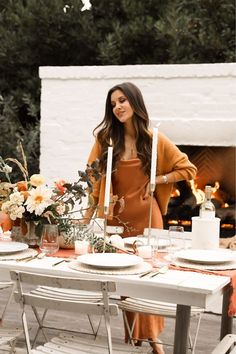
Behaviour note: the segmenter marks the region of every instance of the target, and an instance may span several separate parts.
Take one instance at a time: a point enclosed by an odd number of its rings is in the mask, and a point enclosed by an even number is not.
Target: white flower
[[[12,167],[8,166],[10,165],[5,164],[3,168],[2,167],[2,172],[8,174],[12,172]]]
[[[11,204],[15,204],[20,205],[24,202],[24,196],[19,192],[15,192],[10,195],[10,200]]]
[[[13,204],[9,201],[7,201],[3,203],[1,207],[1,210],[6,213],[8,213],[9,210],[11,205]]]
[[[38,174],[35,174],[30,177],[30,181],[31,185],[37,187],[42,185],[45,184],[45,179],[42,175]]]
[[[52,192],[49,188],[48,188],[44,186],[40,186],[36,188],[29,191],[29,195],[25,203],[27,206],[27,211],[32,212],[30,213],[35,212],[36,215],[41,215],[47,207],[51,205],[53,202],[52,198],[51,200]]]
[[[12,204],[9,209],[8,211],[9,215],[12,220],[16,220],[18,218],[22,218],[23,216],[24,211],[25,213],[25,208],[21,205],[14,205]]]

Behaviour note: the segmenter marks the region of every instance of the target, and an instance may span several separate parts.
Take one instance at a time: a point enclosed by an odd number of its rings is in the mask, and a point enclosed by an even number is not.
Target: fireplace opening
[[[236,213],[235,198],[236,178],[235,174],[236,156],[236,151],[235,147],[220,147],[198,146],[188,146],[180,145],[180,150],[186,153],[191,161],[197,166],[198,170],[197,176],[194,181],[181,181],[175,184],[169,204],[167,214],[164,218],[164,227],[167,228],[171,225],[183,225],[186,231],[191,231],[191,217],[199,215],[199,208],[204,199],[204,191],[205,185],[211,185],[213,190],[212,199],[216,209],[216,216],[221,219],[220,226],[220,237],[230,237],[235,235],[236,227]]]

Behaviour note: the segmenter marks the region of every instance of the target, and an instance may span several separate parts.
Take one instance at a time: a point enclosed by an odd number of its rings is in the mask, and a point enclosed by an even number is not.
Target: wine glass
[[[42,252],[48,255],[53,254],[57,252],[59,248],[59,238],[58,227],[57,225],[47,224],[48,225],[44,225],[41,239],[40,246],[41,247],[39,247]]]

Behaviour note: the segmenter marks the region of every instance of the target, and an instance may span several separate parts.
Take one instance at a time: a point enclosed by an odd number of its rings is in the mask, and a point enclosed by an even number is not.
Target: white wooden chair
[[[212,352],[212,354],[236,354],[236,335],[234,334],[228,334],[220,341],[216,347]]]
[[[3,290],[7,289],[10,290],[9,295],[2,311],[1,318],[0,316],[0,321],[4,321],[3,320],[5,316],[6,311],[11,301],[14,291],[14,283],[10,281],[0,281],[0,291]]]
[[[156,315],[171,318],[176,318],[176,309],[177,305],[165,302],[146,300],[147,299],[133,298],[129,297],[125,299],[118,302],[118,307],[122,310],[125,324],[131,344],[134,344],[134,339],[132,336],[134,329],[136,319],[136,315],[133,322],[130,327],[126,314],[126,311],[132,312],[137,314],[139,313],[152,315]],[[193,342],[189,334],[189,347],[192,353],[194,354],[195,350],[198,333],[200,325],[201,317],[202,313],[204,312],[204,308],[193,307],[192,305],[191,310],[191,317],[197,316],[198,318],[196,331],[195,336]],[[174,345],[172,344],[163,342],[162,345]],[[147,339],[148,342],[152,342],[151,341]]]
[[[18,336],[22,334],[22,330],[16,329],[18,328],[13,328],[7,327],[3,325],[3,321],[8,307],[12,298],[14,290],[14,283],[9,281],[2,281],[4,282],[0,282],[0,291],[6,289],[10,290],[6,303],[4,306],[0,319],[0,352],[14,353],[15,351],[16,340]]]
[[[31,291],[31,293],[46,298],[53,298],[58,301],[62,300],[69,301],[89,301],[97,303],[102,300],[102,295],[98,293],[85,291],[80,291],[72,289],[66,289],[44,286],[39,286]],[[49,325],[46,321],[46,316],[48,312],[48,309],[45,309],[41,317],[38,311],[36,306],[32,306],[33,311],[36,319],[38,323],[38,328],[32,343],[33,348],[41,330],[46,342],[48,339],[45,329],[49,329],[58,330],[62,329],[64,331],[74,332],[86,334],[86,333],[77,331],[70,329],[66,329],[53,326]],[[92,334],[96,337],[100,326],[102,317],[101,316],[98,325],[96,329],[92,321],[91,315],[86,314],[88,318],[90,326],[92,330]]]
[[[61,353],[80,354],[90,353],[103,354],[108,353],[110,354],[115,353],[119,354],[126,353],[151,353],[149,348],[143,348],[133,347],[120,341],[112,341],[110,322],[110,317],[118,315],[118,305],[109,302],[109,294],[115,292],[116,286],[114,282],[80,279],[76,278],[60,277],[38,274],[34,274],[18,271],[10,271],[11,279],[17,282],[17,292],[15,292],[15,298],[22,308],[22,322],[25,335],[27,351],[28,354],[48,353],[57,354]],[[30,339],[25,309],[27,305],[41,307],[45,309],[51,309],[65,311],[70,311],[76,313],[92,314],[104,317],[107,337],[97,337],[96,340],[91,336],[68,335],[62,334],[57,337],[53,338],[42,346],[40,346],[35,349],[31,349]],[[60,299],[53,297],[45,297],[41,294],[33,293],[25,288],[26,283],[36,287],[42,286],[93,292],[101,294],[102,300],[98,302],[94,302],[87,299]]]

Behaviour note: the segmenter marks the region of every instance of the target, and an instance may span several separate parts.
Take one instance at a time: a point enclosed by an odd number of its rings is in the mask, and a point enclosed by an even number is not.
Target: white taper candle
[[[151,163],[151,174],[150,181],[151,187],[156,185],[156,173],[157,157],[157,153],[158,135],[158,127],[154,127],[153,130],[152,150]]]
[[[108,214],[109,210],[110,196],[111,176],[112,168],[112,158],[113,152],[112,141],[110,138],[110,145],[112,145],[108,147],[107,161],[106,176],[105,193],[104,208],[104,212]]]

